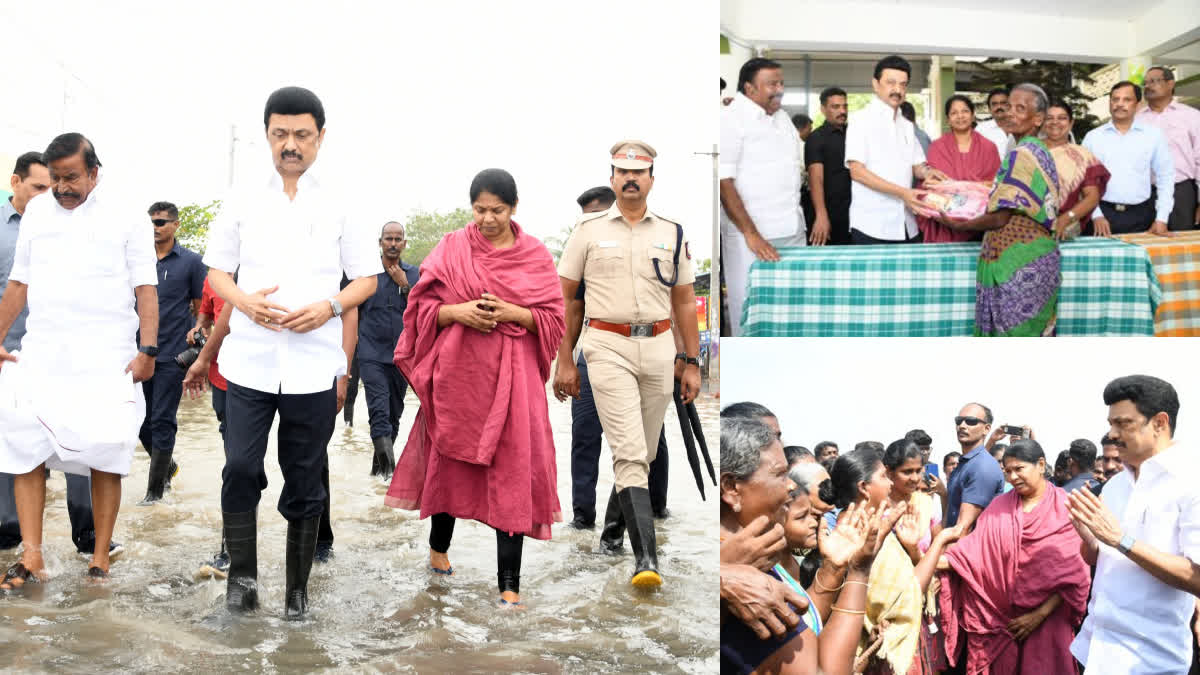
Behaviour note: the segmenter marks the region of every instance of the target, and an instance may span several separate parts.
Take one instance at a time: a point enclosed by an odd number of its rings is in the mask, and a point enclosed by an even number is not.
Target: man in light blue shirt
[[[1087,133],[1082,145],[1095,154],[1111,174],[1105,193],[1092,215],[1097,235],[1122,234],[1148,231],[1154,234],[1167,235],[1167,223],[1174,205],[1174,164],[1165,135],[1157,128],[1133,117],[1142,98],[1140,86],[1123,80],[1113,86],[1110,92],[1111,121]]]

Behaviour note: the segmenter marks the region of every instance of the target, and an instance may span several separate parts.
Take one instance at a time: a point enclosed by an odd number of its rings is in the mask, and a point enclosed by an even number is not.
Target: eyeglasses
[[[152,224],[153,222],[154,227],[161,227],[165,225],[177,221],[169,219],[152,219]]]
[[[1168,80],[1162,79],[1145,79],[1143,83],[1145,85],[1155,85],[1164,83]]]
[[[986,420],[971,416],[956,416],[954,419],[955,426],[965,423],[969,426],[974,426],[986,423]]]

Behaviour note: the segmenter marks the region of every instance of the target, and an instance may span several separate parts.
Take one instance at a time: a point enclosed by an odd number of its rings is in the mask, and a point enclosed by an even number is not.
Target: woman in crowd
[[[1101,162],[1086,148],[1070,142],[1070,135],[1073,124],[1073,113],[1069,104],[1058,100],[1049,103],[1044,128],[1044,141],[1055,162],[1058,173],[1061,201],[1054,230],[1064,230],[1077,222],[1083,233],[1110,237],[1110,232],[1105,224],[1103,231],[1093,232],[1091,214],[1098,204],[1105,190],[1110,174]]]
[[[411,289],[404,318],[405,329],[395,349],[395,361],[422,403],[384,503],[396,508],[419,509],[422,517],[432,516],[430,565],[433,572],[448,575],[454,573],[447,556],[456,517],[473,519],[491,526],[496,531],[500,603],[519,605],[519,577],[523,538],[550,539],[552,523],[562,519],[556,493],[556,465],[545,390],[553,359],[565,330],[563,301],[556,269],[547,247],[511,220],[518,201],[514,177],[500,169],[487,169],[476,176],[468,190],[475,219],[460,230],[447,234],[422,263],[420,281]]]
[[[944,134],[930,144],[927,159],[928,164],[946,174],[950,180],[986,183],[990,187],[1000,167],[999,155],[995,144],[974,130],[975,124],[974,106],[965,95],[955,95],[946,100],[945,113],[951,133]],[[917,221],[926,243],[958,242],[970,240],[975,233],[947,228],[934,219],[920,216]]]
[[[863,626],[868,576],[881,523],[878,513],[871,519],[863,509],[851,509],[843,514],[844,524],[827,536],[826,549],[834,556],[845,556],[847,570],[828,621],[821,625],[810,616],[780,638],[760,639],[752,630],[721,607],[721,665],[723,673],[746,673],[758,672],[803,673],[850,673],[853,669],[857,642]],[[762,517],[780,525],[786,521],[793,499],[794,483],[790,480],[782,446],[774,432],[760,421],[741,418],[721,418],[721,537],[723,542]],[[781,564],[764,573],[782,581]],[[808,607],[793,607],[802,618],[807,614]]]
[[[1041,446],[1034,440],[1017,440],[1004,452],[1004,473],[1015,489],[994,499],[979,517],[973,532],[948,551],[939,567],[951,568],[941,593],[947,654],[954,660],[964,639],[966,643],[966,673],[1033,674],[1077,672],[1069,646],[1085,611],[1089,590],[1089,569],[1080,555],[1080,539],[1069,519],[1066,493],[1045,479],[1046,459]]]
[[[1054,334],[1061,274],[1061,260],[1057,241],[1068,233],[1056,221],[1061,201],[1056,164],[1048,148],[1037,136],[1045,120],[1049,101],[1044,91],[1037,85],[1026,83],[1015,86],[1010,94],[1008,114],[1003,122],[1005,130],[1019,140],[1015,149],[1008,154],[996,179],[985,215],[966,221],[956,221],[944,215],[939,218],[942,224],[962,232],[985,232],[977,269],[976,334],[988,336],[1048,336]]]
[[[920,539],[920,528],[910,504],[902,508],[891,508],[892,513],[903,513],[896,526],[881,531],[882,544],[871,569],[864,632],[869,635],[878,625],[883,643],[877,655],[869,661],[865,673],[924,674],[933,673],[929,653],[921,648],[924,598],[939,557],[946,545],[952,542],[957,534],[956,528],[943,529],[931,542],[927,555],[916,564],[908,551],[916,548]],[[831,473],[831,483],[827,501],[842,510],[854,504],[860,509],[887,509],[892,485],[879,454],[871,449],[858,449],[838,458]]]

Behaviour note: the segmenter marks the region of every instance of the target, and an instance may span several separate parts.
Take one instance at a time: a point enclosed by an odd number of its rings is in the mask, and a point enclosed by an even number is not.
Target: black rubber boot
[[[392,439],[388,436],[372,438],[375,450],[374,452],[375,456],[374,462],[378,470],[378,473],[373,469],[372,475],[380,475],[386,478],[390,478],[394,472],[395,464]]]
[[[169,492],[172,488],[172,484],[173,478],[177,476],[179,472],[179,465],[172,459],[170,462],[167,474],[165,490]]]
[[[601,543],[606,552],[615,553],[621,551],[623,547],[626,520],[614,486],[610,495],[605,514],[603,528],[601,534]]]
[[[257,510],[239,513],[223,512],[223,524],[225,547],[229,557],[226,603],[228,610],[235,612],[245,612],[257,609]]]
[[[172,463],[169,455],[159,450],[152,450],[151,455],[151,461],[149,471],[147,493],[139,505],[146,505],[154,503],[162,499]]]
[[[648,488],[628,487],[619,493],[621,508],[629,527],[629,536],[635,559],[635,571],[630,583],[638,588],[649,589],[661,586],[662,579],[658,571],[655,530]]]
[[[307,585],[314,558],[320,518],[316,517],[303,520],[289,520],[286,543],[286,564],[285,617],[289,620],[302,620],[307,612]]]

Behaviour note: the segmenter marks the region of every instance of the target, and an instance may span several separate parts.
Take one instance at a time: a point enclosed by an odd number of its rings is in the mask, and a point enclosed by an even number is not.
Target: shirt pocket
[[[1179,512],[1177,508],[1162,508],[1150,507],[1144,512],[1141,539],[1148,545],[1160,551],[1174,555],[1179,554]]]
[[[609,279],[618,277],[627,272],[630,266],[625,248],[614,241],[615,245],[602,245],[604,241],[591,244],[585,264],[585,278]]]
[[[674,251],[661,248],[654,246],[646,248],[645,262],[641,266],[641,273],[643,277],[656,283],[671,282],[675,276]]]
[[[102,231],[91,231],[85,237],[87,253],[76,260],[76,274],[86,278],[104,278],[118,276],[126,267],[125,253],[126,243],[125,236],[121,233]],[[48,237],[43,242],[58,249],[59,253],[69,248],[65,233]],[[78,242],[71,242],[71,247]]]

